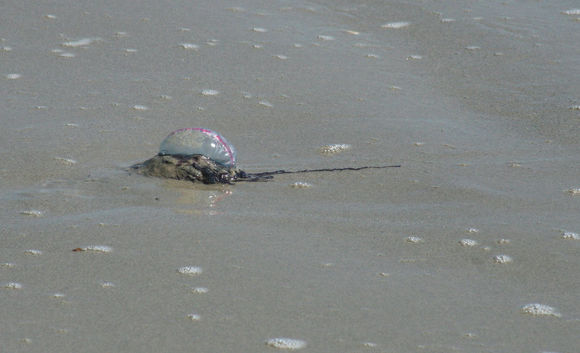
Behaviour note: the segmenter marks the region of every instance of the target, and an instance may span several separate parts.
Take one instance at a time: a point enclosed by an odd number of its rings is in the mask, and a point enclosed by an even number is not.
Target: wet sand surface
[[[242,0],[158,3],[55,2],[50,5],[27,1],[0,6],[0,115],[2,120],[0,182],[0,350],[8,352],[265,352],[289,349],[318,352],[576,352],[579,328],[580,170],[580,68],[580,13],[573,1],[539,2],[434,2],[322,1],[302,2]],[[200,126],[218,131],[237,147],[240,168],[250,172],[274,170],[400,164],[402,168],[277,176],[271,182],[210,186],[149,178],[128,172],[128,166],[154,156],[163,138],[174,129]],[[349,144],[335,153],[322,153],[322,146]]]

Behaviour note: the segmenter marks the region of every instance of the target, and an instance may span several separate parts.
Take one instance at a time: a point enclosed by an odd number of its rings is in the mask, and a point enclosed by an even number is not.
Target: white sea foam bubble
[[[312,186],[312,184],[305,182],[295,182],[290,185],[292,188],[301,189],[311,188]]]
[[[459,242],[460,245],[466,247],[473,247],[478,245],[479,244],[476,240],[470,239],[461,239]]]
[[[328,35],[319,35],[316,37],[320,40],[325,41],[330,41],[335,40],[335,37]]]
[[[568,15],[580,15],[580,8],[574,8],[576,9],[571,9],[563,11],[562,12],[563,14]]]
[[[197,287],[192,289],[192,293],[197,294],[203,294],[208,293],[209,289],[205,287]]]
[[[69,47],[73,48],[78,47],[85,47],[90,45],[101,39],[97,37],[93,37],[95,38],[84,38],[74,41],[72,41],[64,42],[60,45],[64,47]]]
[[[191,313],[186,316],[192,321],[199,321],[201,320],[201,316],[195,313]]]
[[[191,43],[180,43],[179,46],[180,47],[183,49],[190,50],[195,50],[199,49],[199,45]]]
[[[420,237],[416,236],[410,236],[406,238],[406,241],[410,243],[416,244],[424,242],[424,239]]]
[[[381,28],[390,29],[400,29],[406,27],[410,25],[410,22],[402,21],[398,21],[400,22],[392,22],[381,25]]]
[[[494,263],[503,264],[507,264],[513,262],[513,258],[511,256],[502,254],[501,255],[497,255],[493,257],[493,259]]]
[[[3,288],[9,289],[13,289],[17,290],[22,289],[22,284],[21,284],[17,282],[7,282],[2,285]]]
[[[220,92],[216,90],[212,89],[203,89],[201,92],[202,95],[205,96],[215,96],[219,94]]]
[[[522,313],[531,315],[536,316],[548,316],[561,317],[561,314],[554,308],[550,306],[542,304],[536,303],[533,303],[522,306],[521,311]]]
[[[302,340],[289,338],[273,338],[268,340],[267,339],[266,344],[271,347],[281,349],[295,350],[303,348],[306,346],[306,342]]]
[[[32,210],[26,210],[19,212],[23,215],[36,217],[40,217],[44,216],[44,212],[43,211],[31,209]]]
[[[68,52],[62,52],[57,56],[65,58],[72,58],[76,57],[76,54]]]
[[[193,275],[198,275],[202,273],[203,271],[201,267],[193,266],[182,266],[184,267],[180,267],[177,271],[181,274],[195,276]]]
[[[261,100],[257,103],[260,105],[268,108],[272,108],[273,106],[273,104],[266,100]]]
[[[110,253],[112,250],[112,248],[108,246],[102,245],[91,245],[83,247],[74,249],[73,251],[84,251],[102,253]]]
[[[331,144],[327,145],[324,145],[319,148],[320,153],[325,154],[334,154],[342,152],[348,150],[352,147],[350,144]]]
[[[62,164],[66,165],[71,166],[78,163],[77,162],[77,161],[73,159],[69,158],[61,157],[55,157],[54,159]]]
[[[567,231],[563,231],[561,236],[563,239],[580,240],[580,236],[578,233]]]

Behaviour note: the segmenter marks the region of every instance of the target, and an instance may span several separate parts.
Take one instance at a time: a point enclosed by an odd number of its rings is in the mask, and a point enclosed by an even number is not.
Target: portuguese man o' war
[[[184,128],[172,132],[162,141],[158,154],[152,158],[143,162],[130,167],[142,175],[151,176],[211,184],[221,183],[226,184],[243,181],[266,181],[272,179],[274,175],[281,174],[371,169],[377,169],[397,167],[401,165],[372,166],[336,168],[309,169],[294,171],[279,170],[268,172],[248,173],[236,167],[237,159],[236,149],[220,134],[210,129],[198,128]]]

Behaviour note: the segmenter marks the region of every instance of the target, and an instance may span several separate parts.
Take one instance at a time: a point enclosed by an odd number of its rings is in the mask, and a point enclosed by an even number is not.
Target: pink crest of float
[[[232,168],[236,166],[236,149],[222,136],[213,130],[201,128],[184,128],[171,132],[163,141],[160,147],[159,154],[164,155],[180,155],[184,156],[191,155],[203,155],[225,166]]]

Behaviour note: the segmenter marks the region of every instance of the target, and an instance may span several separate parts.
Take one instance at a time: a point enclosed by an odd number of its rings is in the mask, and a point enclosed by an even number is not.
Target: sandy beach
[[[307,352],[576,352],[579,343],[580,189],[580,33],[580,11],[574,1],[457,3],[453,1],[395,2],[359,1],[178,1],[167,3],[146,2],[23,2],[0,5],[0,156],[0,352],[270,352],[296,350]],[[239,168],[251,172],[400,164],[401,168],[281,175],[268,182],[206,185],[144,177],[131,172],[129,166],[155,156],[163,139],[174,129],[202,126],[222,133],[237,149]]]

